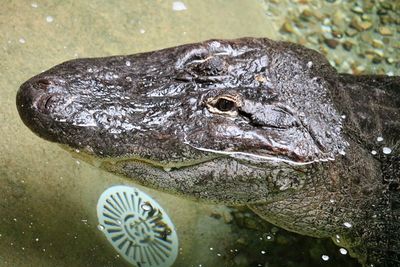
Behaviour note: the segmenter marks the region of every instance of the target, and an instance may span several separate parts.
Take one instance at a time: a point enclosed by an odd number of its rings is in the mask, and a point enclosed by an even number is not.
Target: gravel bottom
[[[400,1],[384,0],[365,0],[361,1],[329,0],[264,0],[266,15],[274,19],[281,18],[285,14],[279,33],[281,39],[298,43],[322,52],[338,71],[353,74],[366,74],[371,73],[393,75],[400,75]]]

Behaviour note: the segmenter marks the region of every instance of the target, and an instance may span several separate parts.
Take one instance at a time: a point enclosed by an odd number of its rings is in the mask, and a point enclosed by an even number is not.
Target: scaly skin
[[[17,105],[21,118],[30,129],[45,139],[62,144],[72,151],[79,150],[79,156],[111,172],[125,176],[147,186],[201,200],[232,204],[246,204],[266,220],[289,230],[316,237],[332,237],[336,243],[346,247],[365,266],[400,266],[400,201],[399,197],[400,157],[400,78],[381,76],[355,76],[337,73],[319,53],[298,45],[266,39],[244,38],[235,40],[214,40],[135,55],[73,60],[61,64],[30,79],[22,85],[17,95]],[[382,154],[382,143],[392,149],[390,154]],[[380,143],[375,140],[381,135],[385,140]],[[377,155],[370,154],[373,149],[378,151]]]

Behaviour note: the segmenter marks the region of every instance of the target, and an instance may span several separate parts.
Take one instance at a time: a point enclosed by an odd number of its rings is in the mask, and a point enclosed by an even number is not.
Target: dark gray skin
[[[197,199],[233,205],[247,205],[264,219],[288,230],[316,237],[332,237],[337,244],[347,248],[364,266],[400,266],[400,77],[376,76],[355,76],[337,73],[322,55],[317,52],[295,44],[264,39],[244,38],[235,40],[214,40],[135,55],[72,60],[56,66],[30,79],[21,86],[17,95],[17,105],[21,118],[30,129],[42,138],[62,144],[80,157],[111,172],[128,177],[146,186]],[[391,154],[383,154],[382,146],[392,148]],[[376,137],[384,137],[384,142],[378,142]]]

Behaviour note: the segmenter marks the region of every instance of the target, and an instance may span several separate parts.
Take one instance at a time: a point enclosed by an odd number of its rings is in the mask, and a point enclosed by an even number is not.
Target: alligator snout
[[[50,78],[41,78],[37,79],[33,78],[24,83],[20,88],[17,95],[17,105],[20,112],[24,112],[24,110],[34,111],[45,114],[49,114],[49,111],[54,105],[55,100],[60,98],[64,92],[63,91],[60,86],[60,81]]]
[[[52,123],[51,116],[51,111],[55,109],[60,101],[66,93],[64,89],[60,86],[62,82],[55,78],[47,77],[38,77],[36,76],[22,84],[18,91],[16,99],[17,108],[21,118],[26,125],[37,134],[50,140],[54,140],[48,130],[48,126]]]

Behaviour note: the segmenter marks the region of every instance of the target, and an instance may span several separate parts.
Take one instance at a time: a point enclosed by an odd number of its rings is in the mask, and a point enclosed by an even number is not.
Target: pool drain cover
[[[103,231],[109,241],[121,256],[134,265],[140,267],[170,267],[174,262],[178,253],[178,240],[175,228],[172,222],[161,206],[147,194],[133,187],[125,186],[113,186],[104,191],[100,197],[97,206],[97,214],[99,222],[99,229]]]

